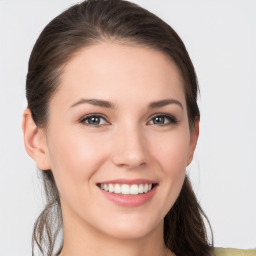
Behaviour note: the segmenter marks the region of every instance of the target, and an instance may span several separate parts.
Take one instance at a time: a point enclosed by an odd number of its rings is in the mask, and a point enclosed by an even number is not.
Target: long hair
[[[47,122],[49,102],[51,98],[58,89],[60,77],[64,66],[79,49],[107,40],[111,40],[124,43],[130,43],[155,49],[164,53],[173,60],[181,72],[184,82],[184,88],[190,129],[193,129],[195,121],[201,116],[197,105],[198,85],[195,70],[182,40],[172,28],[157,16],[133,3],[120,0],[88,0],[71,7],[52,20],[44,29],[37,40],[30,57],[26,85],[26,92],[28,107],[31,111],[34,122],[39,127],[44,127]],[[178,256],[189,256],[196,255],[205,256],[210,255],[212,248],[212,243],[208,240],[204,220],[208,220],[201,208],[192,189],[189,179],[186,176],[179,197],[164,219],[164,239],[166,246]],[[49,256],[53,255],[58,233],[62,226],[62,219],[59,194],[51,170],[40,170],[42,176],[47,202],[45,208],[35,222],[33,233],[33,256],[35,244],[37,245],[41,253]],[[61,243],[59,250],[63,247]]]

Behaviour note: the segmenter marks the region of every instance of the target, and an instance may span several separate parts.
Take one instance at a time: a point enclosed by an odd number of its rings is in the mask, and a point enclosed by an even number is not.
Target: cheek
[[[182,171],[184,171],[187,165],[187,161],[189,152],[189,133],[184,131],[182,131],[178,133],[169,134],[169,135],[158,138],[158,142],[153,144],[155,153],[154,153],[159,164],[167,175],[169,174],[172,175],[178,174]]]
[[[172,134],[165,138],[163,138],[155,144],[155,153],[158,165],[162,171],[163,178],[162,189],[163,189],[162,196],[164,197],[163,214],[164,215],[168,212],[176,200],[179,194],[183,184],[185,176],[185,172],[187,164],[187,160],[189,151],[189,133],[185,132]]]
[[[173,206],[179,195],[184,181],[186,165],[189,148],[189,140],[190,136],[188,130],[181,128],[164,133],[152,134],[152,132],[148,138],[148,142],[151,142],[147,146],[150,153],[150,165],[151,169],[155,171],[155,175],[159,178],[160,184],[157,190],[156,197],[154,202],[159,210],[151,213],[157,215],[157,220],[162,220],[170,210]],[[157,221],[156,225],[160,223]]]
[[[97,170],[106,157],[104,152],[108,152],[107,151],[102,143],[100,136],[86,135],[81,131],[75,133],[68,130],[63,129],[60,131],[53,130],[49,135],[49,144],[48,142],[49,155],[51,166],[57,185],[61,192],[63,186],[77,185],[84,182],[89,183],[91,177]]]

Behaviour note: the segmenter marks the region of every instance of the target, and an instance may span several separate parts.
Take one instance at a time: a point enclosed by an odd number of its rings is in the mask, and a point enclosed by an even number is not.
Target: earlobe
[[[22,127],[24,139],[24,142],[25,148],[30,157],[35,161],[39,169],[43,170],[47,170],[51,168],[50,167],[47,154],[47,146],[43,129],[42,128],[38,128],[34,122],[32,116],[30,109],[26,108],[23,114]]]
[[[194,126],[191,131],[190,134],[190,139],[189,152],[188,157],[187,166],[191,163],[193,159],[194,153],[197,143],[199,135],[199,124],[200,118],[198,117],[194,122]]]

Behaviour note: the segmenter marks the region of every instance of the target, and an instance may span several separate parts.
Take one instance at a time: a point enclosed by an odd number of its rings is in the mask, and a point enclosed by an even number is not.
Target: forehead
[[[59,94],[63,97],[74,100],[80,97],[89,95],[90,97],[101,98],[127,100],[135,97],[139,100],[158,100],[159,98],[176,97],[181,101],[185,101],[183,81],[180,71],[176,65],[169,56],[157,50],[141,46],[109,42],[104,42],[81,49],[73,55],[64,68],[60,80]]]

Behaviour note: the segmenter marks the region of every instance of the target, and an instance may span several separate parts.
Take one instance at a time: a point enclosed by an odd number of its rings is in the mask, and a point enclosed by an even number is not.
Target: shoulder
[[[246,250],[230,248],[215,248],[214,252],[214,256],[256,256],[256,249],[252,249]]]

